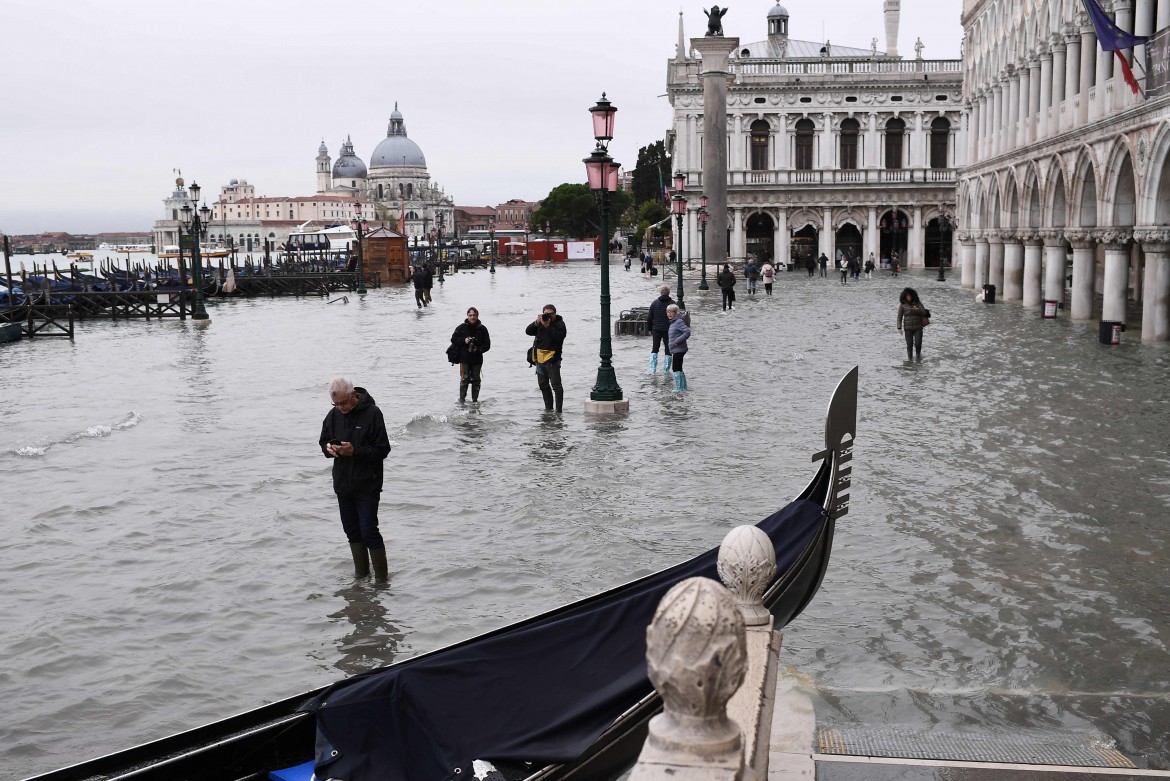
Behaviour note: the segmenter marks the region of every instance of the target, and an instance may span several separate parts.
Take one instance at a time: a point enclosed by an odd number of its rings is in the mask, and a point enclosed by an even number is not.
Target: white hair
[[[669,304],[666,309],[667,313],[675,312],[675,313],[679,312],[679,308],[677,304]]]
[[[346,397],[353,393],[354,387],[351,381],[344,377],[337,377],[330,382],[329,391],[331,398],[341,398]]]

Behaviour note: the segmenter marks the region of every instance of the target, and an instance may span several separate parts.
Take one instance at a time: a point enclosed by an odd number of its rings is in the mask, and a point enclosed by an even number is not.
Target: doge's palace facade
[[[1076,320],[1111,320],[1141,326],[1142,340],[1170,340],[1170,121],[1170,97],[1147,99],[1130,91],[1114,53],[1102,51],[1080,0],[965,0],[962,19],[965,31],[964,92],[970,116],[968,163],[960,172],[958,194],[963,287],[996,284],[1002,298],[1038,308],[1047,301],[1046,313],[1063,311]],[[1145,36],[1170,25],[1170,0],[1102,0],[1101,5],[1122,30]],[[1144,47],[1124,51],[1140,81],[1144,70]]]

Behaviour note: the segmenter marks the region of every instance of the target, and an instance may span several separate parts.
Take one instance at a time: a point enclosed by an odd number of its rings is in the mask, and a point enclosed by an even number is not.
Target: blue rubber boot
[[[682,392],[685,388],[683,382],[683,373],[680,371],[676,372],[673,372],[674,386],[674,393]]]
[[[652,374],[656,374],[658,367],[658,354],[659,353],[655,352],[651,354],[649,362],[648,373]]]
[[[688,385],[686,376],[685,372],[681,371],[676,373],[677,375],[681,376],[681,384],[682,386],[681,391],[688,391]]]
[[[672,364],[672,355],[665,355],[663,365],[664,373],[670,373]]]

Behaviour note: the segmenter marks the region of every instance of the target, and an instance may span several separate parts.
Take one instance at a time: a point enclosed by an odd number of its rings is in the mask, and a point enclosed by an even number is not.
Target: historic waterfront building
[[[834,259],[838,252],[878,260],[897,252],[903,266],[935,266],[952,258],[956,170],[967,163],[961,60],[923,60],[921,42],[916,43],[914,60],[897,55],[899,0],[885,0],[886,51],[879,51],[876,37],[867,49],[789,38],[790,13],[778,3],[758,23],[766,26],[767,38],[738,46],[731,58],[728,95],[728,145],[728,257],[739,263],[749,254],[790,263],[821,252]],[[677,170],[686,176],[687,214],[684,224],[683,253],[697,262],[700,254],[698,210],[702,192],[703,108],[702,64],[697,52],[687,50],[680,13],[677,53],[668,65],[668,95],[674,114],[667,142]]]
[[[1003,299],[1044,308],[1053,317],[1062,309],[1074,320],[1100,319],[1135,325],[1139,309],[1143,340],[1170,340],[1170,101],[1170,97],[1147,98],[1131,89],[1113,52],[1102,51],[1081,0],[965,0],[962,19],[966,35],[965,98],[970,108],[969,164],[962,170],[958,187],[963,286],[996,285]],[[1121,29],[1145,36],[1170,26],[1170,0],[1104,0],[1102,4]],[[1144,72],[1145,47],[1122,51],[1140,78]]]

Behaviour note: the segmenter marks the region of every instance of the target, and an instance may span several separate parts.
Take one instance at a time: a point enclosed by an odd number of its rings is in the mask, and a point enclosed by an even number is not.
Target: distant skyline
[[[539,200],[560,183],[585,181],[583,163],[593,144],[588,108],[605,92],[619,110],[611,155],[632,169],[639,148],[664,138],[671,116],[665,93],[667,60],[675,55],[680,9],[688,41],[705,33],[704,5],[598,0],[587,2],[435,0],[421,5],[360,0],[341,6],[298,0],[208,1],[184,5],[133,0],[81,3],[58,0],[5,0],[0,68],[5,107],[0,117],[4,159],[0,204],[0,231],[8,233],[146,231],[162,216],[162,200],[172,191],[176,168],[201,186],[209,205],[231,178],[245,179],[266,196],[303,196],[315,193],[315,155],[323,139],[335,161],[343,138],[351,136],[357,153],[367,164],[397,102],[410,137],[423,149],[431,177],[458,205],[491,206],[512,198]],[[786,0],[792,38],[868,49],[874,36],[885,50],[882,0]],[[898,53],[909,60],[920,37],[926,59],[957,59],[962,35],[959,0],[902,0]],[[723,31],[747,44],[767,37],[766,17],[775,0],[732,0]]]

